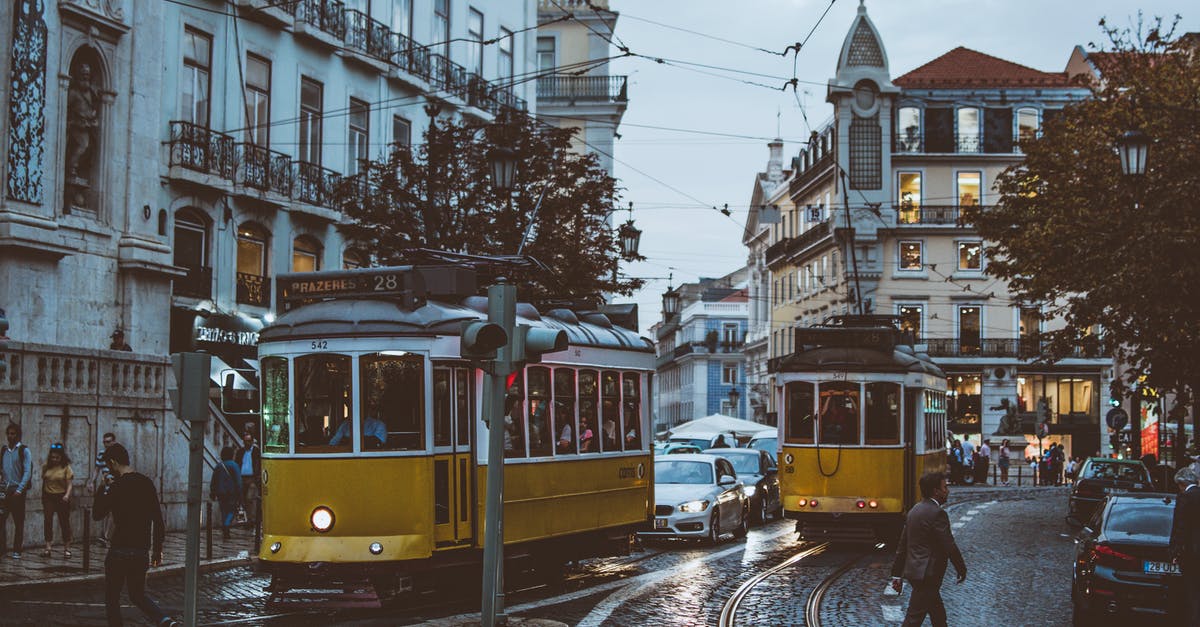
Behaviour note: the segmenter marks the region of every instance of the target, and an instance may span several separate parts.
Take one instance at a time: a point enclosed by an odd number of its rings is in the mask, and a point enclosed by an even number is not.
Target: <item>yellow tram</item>
[[[918,497],[917,479],[926,472],[946,469],[946,381],[944,373],[926,355],[915,352],[906,334],[899,331],[888,316],[839,316],[825,325],[796,330],[796,352],[771,361],[779,416],[781,487],[784,516],[796,520],[797,531],[803,539],[818,539],[875,541],[896,537],[903,523],[903,516]]]
[[[486,478],[488,428],[481,418],[483,373],[461,357],[459,333],[464,323],[486,318],[486,299],[477,295],[473,270],[446,266],[386,268],[281,275],[278,279],[279,318],[260,334],[263,434],[263,538],[259,557],[279,601],[286,590],[369,581],[380,598],[425,582],[440,567],[473,565],[481,561]],[[555,309],[542,314],[524,303],[517,308],[517,323],[566,331],[570,347],[510,376],[505,429],[504,541],[506,558],[528,558],[551,573],[569,559],[627,552],[635,530],[652,517],[652,460],[647,439],[654,354],[651,342],[597,314]]]

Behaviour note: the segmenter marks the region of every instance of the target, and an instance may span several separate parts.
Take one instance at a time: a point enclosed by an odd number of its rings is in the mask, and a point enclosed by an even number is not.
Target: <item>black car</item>
[[[1077,536],[1072,591],[1074,625],[1090,625],[1107,616],[1124,615],[1165,615],[1169,609],[1168,588],[1179,575],[1178,565],[1172,563],[1168,555],[1175,495],[1146,493],[1110,496]]]
[[[750,501],[750,510],[755,520],[760,523],[764,522],[773,514],[781,511],[782,505],[777,466],[773,456],[765,451],[751,448],[719,448],[705,450],[704,453],[723,457],[731,462],[738,477],[743,483],[743,491]]]
[[[1137,460],[1127,460],[1095,457],[1086,460],[1080,470],[1070,495],[1068,516],[1076,519],[1081,522],[1088,521],[1107,495],[1155,491],[1154,483],[1148,470],[1142,462]]]

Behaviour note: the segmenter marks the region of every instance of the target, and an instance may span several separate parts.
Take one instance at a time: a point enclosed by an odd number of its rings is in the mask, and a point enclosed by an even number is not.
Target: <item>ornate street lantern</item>
[[[1152,142],[1150,137],[1139,130],[1132,130],[1125,133],[1117,142],[1122,171],[1124,175],[1140,176],[1145,174],[1150,146]]]
[[[734,409],[735,416],[738,413],[740,396],[740,392],[736,386],[731,388],[728,394],[731,404]]]
[[[494,147],[489,155],[493,188],[500,193],[511,191],[513,187],[517,165],[516,152],[510,148],[504,147]]]
[[[633,220],[631,219],[619,226],[617,233],[620,243],[623,258],[630,259],[637,257],[642,231],[635,226]]]
[[[670,317],[678,314],[680,310],[680,296],[678,292],[671,287],[662,295],[663,311],[666,317]]]

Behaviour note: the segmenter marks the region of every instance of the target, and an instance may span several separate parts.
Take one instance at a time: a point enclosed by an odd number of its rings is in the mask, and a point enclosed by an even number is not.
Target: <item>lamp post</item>
[[[1117,145],[1122,173],[1126,178],[1133,180],[1135,189],[1134,212],[1139,209],[1140,202],[1141,180],[1146,172],[1151,140],[1144,132],[1135,129],[1125,132],[1117,141]],[[1141,457],[1141,395],[1140,387],[1130,397],[1131,410],[1130,412],[1132,437],[1131,446],[1134,452],[1134,460]],[[1176,449],[1181,452],[1181,447]]]
[[[740,392],[735,384],[730,390],[728,394],[733,410],[733,417],[740,418]]]
[[[636,227],[632,218],[633,204],[631,200],[628,205],[629,219],[617,229],[617,233],[622,253],[622,257],[627,260],[637,258],[642,231]]]
[[[667,291],[662,296],[664,318],[669,319],[678,314],[680,310],[680,294],[673,288],[669,287]]]

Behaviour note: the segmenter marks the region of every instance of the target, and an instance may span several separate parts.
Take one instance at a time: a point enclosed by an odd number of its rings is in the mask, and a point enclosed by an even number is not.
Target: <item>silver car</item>
[[[661,457],[655,460],[655,517],[652,529],[641,533],[645,537],[665,537],[706,539],[715,544],[725,532],[731,532],[738,538],[746,536],[749,501],[731,463],[722,457],[705,454],[680,454]]]

